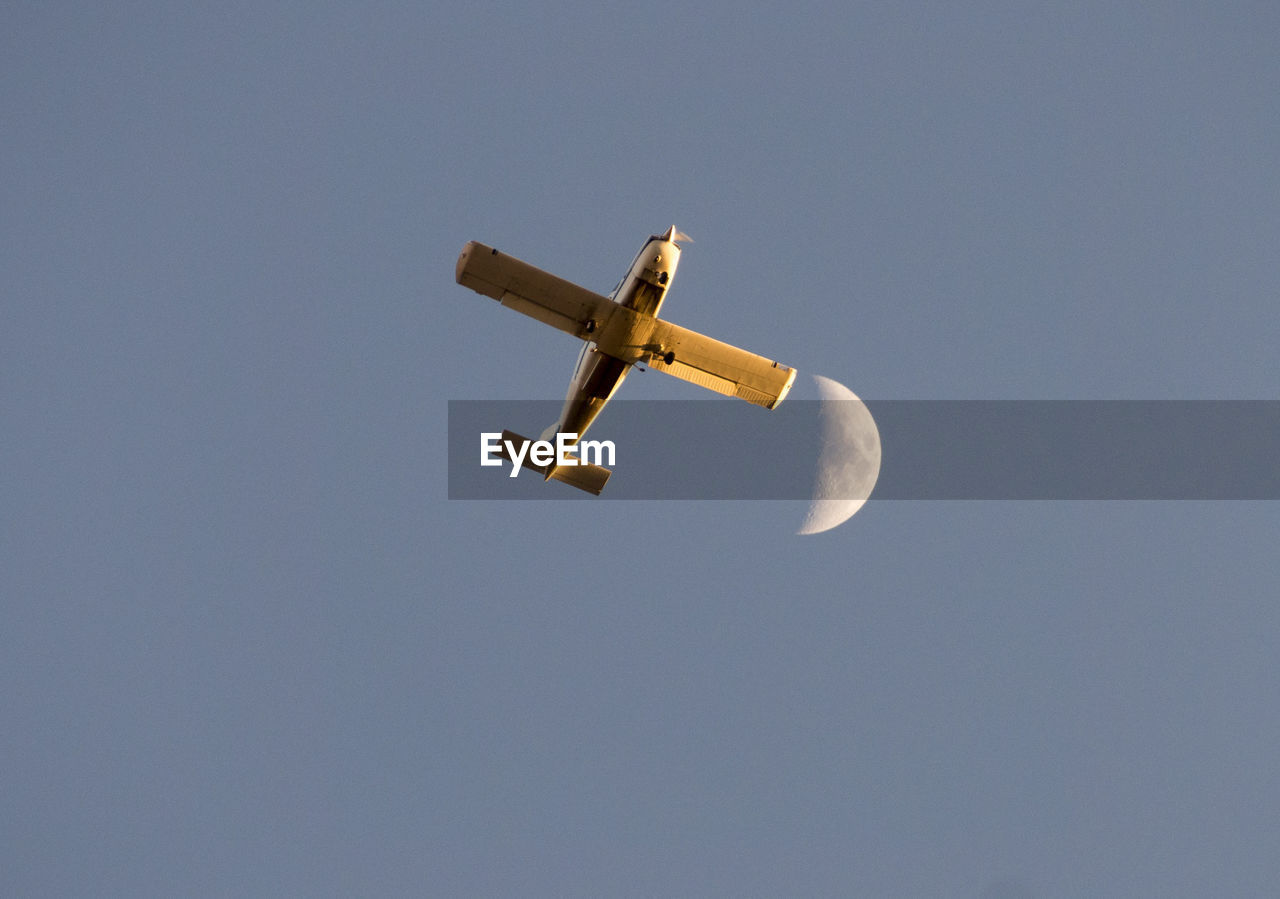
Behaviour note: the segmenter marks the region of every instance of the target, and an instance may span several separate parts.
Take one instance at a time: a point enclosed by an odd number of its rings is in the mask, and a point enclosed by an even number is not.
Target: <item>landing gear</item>
[[[675,361],[675,355],[673,351],[669,351],[661,356],[665,364],[670,365]]]

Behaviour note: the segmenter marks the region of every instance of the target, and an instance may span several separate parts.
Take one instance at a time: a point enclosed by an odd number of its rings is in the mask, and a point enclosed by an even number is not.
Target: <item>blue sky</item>
[[[476,238],[598,291],[611,289],[645,237],[674,223],[693,235],[663,315],[880,399],[1275,399],[1280,269],[1280,120],[1275,113],[1277,10],[1267,3],[1218,4],[572,5],[250,4],[184,7],[128,2],[95,9],[49,4],[12,11],[0,42],[0,224],[3,539],[0,544],[1,887],[10,894],[449,894],[1262,895],[1279,882],[1275,561],[1280,512],[1272,502],[872,502],[836,531],[798,538],[799,510],[777,503],[448,502],[444,460],[447,400],[562,397],[576,343],[452,283],[457,251]],[[629,379],[626,397],[697,398],[694,387],[654,375]]]

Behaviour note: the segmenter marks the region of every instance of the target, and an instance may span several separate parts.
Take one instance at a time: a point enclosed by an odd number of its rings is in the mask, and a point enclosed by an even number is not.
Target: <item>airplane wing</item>
[[[657,319],[650,340],[658,351],[647,361],[650,367],[725,395],[734,396],[773,410],[786,397],[796,377],[795,369],[679,326]]]
[[[794,369],[739,348],[651,316],[637,313],[626,307],[616,306],[608,321],[593,338],[602,352],[630,363],[643,362],[655,369],[725,395],[737,397],[772,410],[785,398],[796,376]]]
[[[463,249],[456,266],[456,280],[460,284],[499,301],[504,305],[583,340],[590,340],[594,332],[605,325],[617,306],[609,299],[475,241],[471,241]]]

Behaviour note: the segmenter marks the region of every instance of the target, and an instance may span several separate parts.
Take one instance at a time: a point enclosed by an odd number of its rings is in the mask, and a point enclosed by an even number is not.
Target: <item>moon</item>
[[[877,480],[881,462],[881,447],[879,433],[869,409],[849,388],[831,379],[813,375],[820,397],[821,446],[811,503],[797,533],[803,535],[818,533],[832,529],[847,520],[861,508],[871,493]]]

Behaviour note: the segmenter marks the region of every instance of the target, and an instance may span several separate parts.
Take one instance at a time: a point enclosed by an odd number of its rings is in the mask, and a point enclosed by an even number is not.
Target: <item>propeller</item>
[[[674,224],[662,235],[662,239],[676,243],[685,242],[690,243],[694,242],[690,236],[678,230]]]

